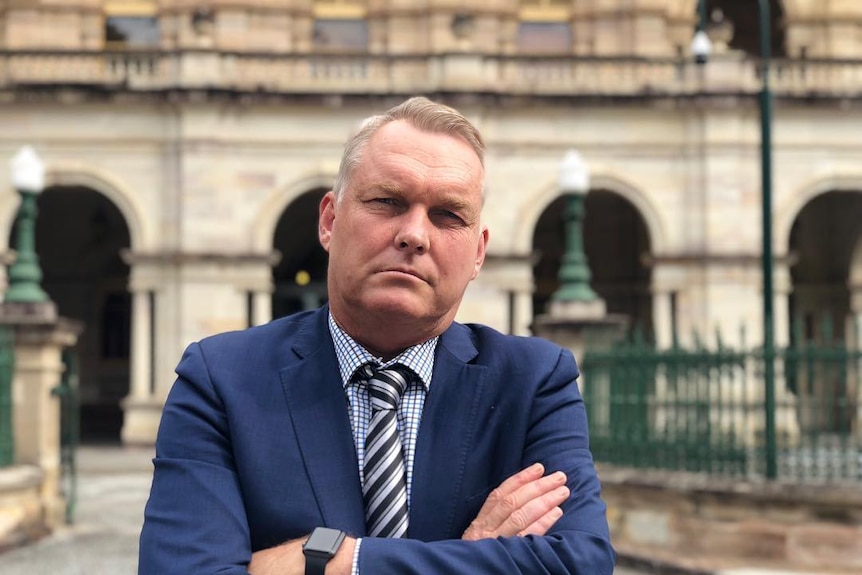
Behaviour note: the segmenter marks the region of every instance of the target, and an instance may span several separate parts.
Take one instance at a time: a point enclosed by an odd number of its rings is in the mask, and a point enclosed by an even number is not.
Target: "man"
[[[189,346],[177,370],[178,378],[166,403],[158,438],[153,485],[140,541],[140,575],[219,573],[337,575],[543,573],[611,574],[614,561],[599,485],[589,452],[585,411],[576,383],[577,369],[570,352],[540,339],[505,336],[484,326],[453,323],[464,291],[483,265],[489,235],[482,221],[484,145],[477,130],[456,110],[416,97],[365,123],[347,145],[334,188],[321,200],[318,237],[329,254],[328,306],[241,332],[219,335]]]

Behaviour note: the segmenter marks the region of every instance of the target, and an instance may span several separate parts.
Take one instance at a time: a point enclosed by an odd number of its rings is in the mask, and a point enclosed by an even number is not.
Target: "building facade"
[[[179,355],[188,343],[216,332],[245,327],[325,302],[326,258],[316,239],[317,202],[333,182],[344,141],[361,119],[419,93],[453,105],[475,121],[487,140],[489,254],[485,268],[468,290],[458,320],[484,322],[505,332],[527,334],[558,286],[557,274],[565,244],[558,167],[567,149],[578,149],[592,173],[583,235],[594,287],[611,312],[654,335],[658,345],[719,332],[726,343],[760,342],[762,301],[758,30],[756,2],[715,0],[707,2],[713,53],[706,64],[696,65],[688,49],[699,18],[694,0],[0,0],[0,157],[11,158],[23,144],[33,145],[46,162],[48,186],[38,202],[37,243],[47,289],[62,315],[85,321],[86,329],[79,342],[82,428],[85,439],[151,443]],[[830,318],[834,338],[858,340],[862,322],[862,6],[854,1],[772,0],[773,185],[776,339],[821,337],[821,318]],[[6,162],[0,166],[0,250],[11,251],[17,201]]]

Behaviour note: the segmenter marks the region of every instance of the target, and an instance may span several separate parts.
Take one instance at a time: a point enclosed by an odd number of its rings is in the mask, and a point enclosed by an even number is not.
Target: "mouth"
[[[423,282],[428,283],[428,282],[424,277],[414,270],[406,268],[387,268],[389,269],[384,269],[379,273],[392,274],[402,276],[408,276],[419,280]]]

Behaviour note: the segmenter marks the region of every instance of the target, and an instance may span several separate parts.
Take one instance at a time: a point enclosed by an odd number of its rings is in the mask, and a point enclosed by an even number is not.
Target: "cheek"
[[[454,279],[462,279],[468,281],[474,278],[476,272],[478,248],[474,241],[465,246],[465,242],[460,242],[456,245],[450,245],[446,247],[438,252],[438,267],[445,271],[446,275]]]
[[[361,222],[350,222],[349,226],[343,227],[340,231],[338,243],[332,242],[333,250],[337,249],[342,264],[352,269],[359,268],[374,258],[376,254],[384,250],[388,240],[386,226],[372,223],[365,225]],[[329,256],[332,257],[332,251]]]

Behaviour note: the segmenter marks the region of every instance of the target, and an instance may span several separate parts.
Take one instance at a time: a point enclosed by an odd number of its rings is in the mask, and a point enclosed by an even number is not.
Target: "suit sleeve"
[[[555,365],[539,384],[532,402],[529,428],[525,438],[522,468],[536,461],[542,462],[548,471],[562,470],[567,474],[571,497],[562,505],[564,514],[545,536],[507,537],[477,541],[448,540],[433,542],[368,538],[363,539],[360,555],[360,575],[426,575],[430,574],[465,575],[498,574],[557,574],[612,575],[616,556],[610,543],[605,506],[600,497],[600,487],[590,452],[585,408],[576,381],[578,374],[574,359],[568,350],[560,350]]]
[[[140,540],[138,575],[161,575],[203,573],[218,573],[224,575],[247,574],[247,565],[251,557],[249,530],[238,478],[233,460],[227,418],[223,404],[212,384],[200,346],[193,343],[186,351],[177,369],[178,377],[166,402],[157,439],[153,481]]]

